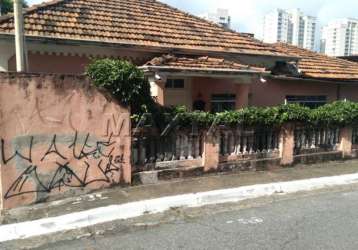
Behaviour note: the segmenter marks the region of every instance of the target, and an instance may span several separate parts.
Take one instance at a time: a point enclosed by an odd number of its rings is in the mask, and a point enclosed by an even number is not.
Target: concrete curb
[[[113,205],[65,215],[61,216],[20,223],[0,226],[0,242],[23,239],[54,233],[64,231],[73,230],[108,222],[137,217],[146,214],[153,214],[163,212],[175,207],[198,207],[208,205],[236,202],[244,200],[268,196],[275,194],[287,194],[305,191],[309,191],[341,185],[346,185],[358,183],[358,173],[354,174],[293,181],[254,185],[237,188],[212,191],[208,192],[187,194],[183,195],[173,196],[135,202],[119,205]]]

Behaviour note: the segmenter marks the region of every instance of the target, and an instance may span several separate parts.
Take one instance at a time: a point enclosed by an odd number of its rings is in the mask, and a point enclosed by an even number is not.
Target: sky
[[[270,11],[277,8],[289,9],[294,8],[299,8],[308,15],[316,16],[319,21],[319,26],[321,26],[333,19],[347,17],[358,18],[358,0],[159,0],[168,4],[190,13],[198,15],[214,11],[218,8],[225,8],[229,10],[232,17],[233,29],[243,32],[253,33],[260,39],[262,35],[262,30],[263,16]],[[44,0],[28,0],[29,4],[41,3]]]

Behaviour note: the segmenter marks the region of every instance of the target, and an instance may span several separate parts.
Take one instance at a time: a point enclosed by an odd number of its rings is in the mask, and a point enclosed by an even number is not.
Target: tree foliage
[[[146,112],[150,112],[154,103],[150,93],[150,86],[148,82],[145,78],[143,72],[130,62],[123,60],[101,59],[95,61],[88,66],[86,71],[88,76],[92,79],[95,86],[105,89],[111,93],[122,104],[130,106],[133,114]]]
[[[13,11],[13,0],[0,0],[0,13],[1,15],[5,15],[9,13],[12,13]],[[23,7],[26,8],[28,7],[28,5],[26,1],[27,0],[22,0],[23,4]]]

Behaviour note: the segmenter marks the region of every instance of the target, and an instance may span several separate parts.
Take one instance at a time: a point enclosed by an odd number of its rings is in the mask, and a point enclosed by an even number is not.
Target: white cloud
[[[38,4],[43,2],[47,2],[51,0],[27,0],[27,1],[29,5]]]

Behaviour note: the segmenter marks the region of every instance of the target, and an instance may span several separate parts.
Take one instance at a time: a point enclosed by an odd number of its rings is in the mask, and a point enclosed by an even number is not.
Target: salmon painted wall
[[[331,83],[327,83],[311,82],[295,80],[296,81],[269,80],[265,83],[257,82],[252,84],[250,87],[250,105],[255,106],[273,106],[283,104],[285,99],[287,95],[310,95],[314,96],[321,95],[327,96],[327,101],[330,102],[337,100],[337,96],[339,92],[337,88],[337,84]],[[358,86],[351,89],[355,94],[351,95],[358,95]]]
[[[78,194],[122,183],[130,183],[131,177],[130,152],[131,148],[130,123],[130,112],[106,95],[91,87],[89,82],[83,77],[75,76],[32,74],[0,73],[0,174],[1,208],[7,209],[40,202],[57,197]]]
[[[346,98],[348,100],[358,102],[358,83],[356,84],[347,84],[341,85],[340,89],[340,93],[341,99],[345,99]]]
[[[29,66],[29,72],[34,73],[45,73],[68,74],[83,74],[87,65],[92,61],[92,58],[103,58],[108,57],[104,55],[100,57],[96,57],[83,55],[64,55],[64,53],[37,53],[29,52],[28,56]],[[122,58],[133,62],[138,65],[142,65],[154,57],[154,55],[147,53],[139,53],[135,52],[118,50],[112,55],[116,58]],[[16,59],[13,55],[8,62],[8,67],[9,71],[16,71]],[[101,51],[100,47],[98,50]]]
[[[30,53],[28,57],[29,65],[29,72],[40,73],[45,73],[68,74],[80,74],[84,73],[86,65],[90,63],[91,59],[87,57],[81,56],[68,56],[62,55],[40,54],[34,54]],[[9,71],[16,71],[16,60],[13,56],[9,61]]]
[[[244,107],[248,105],[248,97],[250,85],[246,84],[240,84],[236,83],[232,80],[228,79],[210,78],[192,78],[192,97],[195,101],[200,93],[203,99],[206,103],[206,110],[209,111],[211,110],[211,96],[214,94],[236,94],[236,108],[238,109]]]
[[[327,96],[327,101],[331,102],[345,99],[358,102],[358,84],[344,84],[326,83],[310,81],[303,81],[297,80],[293,81],[275,80],[269,80],[265,83],[261,83],[260,81],[252,81],[252,84],[238,84],[226,79],[198,78],[194,78],[192,81],[192,94],[193,100],[197,99],[199,93],[203,95],[203,99],[207,104],[207,111],[211,109],[210,104],[211,94],[236,94],[237,98],[237,109],[248,105],[255,106],[273,106],[283,104],[287,95],[302,95],[311,96],[320,95]]]

